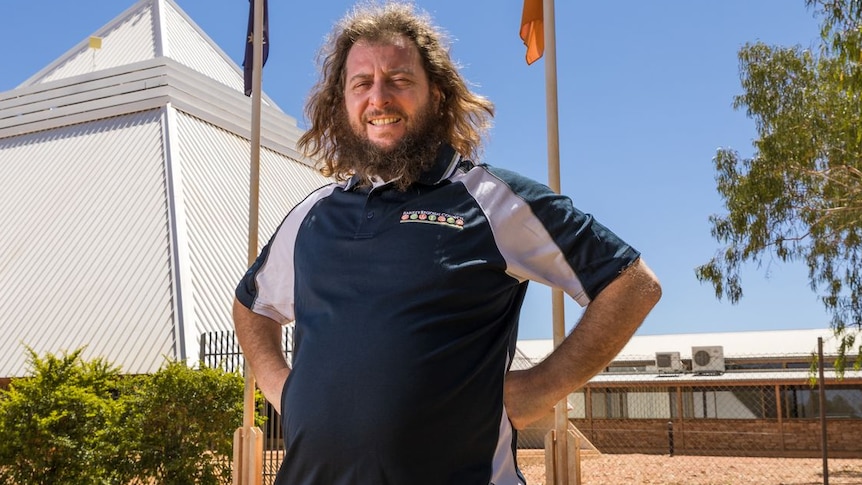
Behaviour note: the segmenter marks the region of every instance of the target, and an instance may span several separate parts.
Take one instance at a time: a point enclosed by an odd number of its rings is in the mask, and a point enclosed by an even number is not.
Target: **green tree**
[[[821,26],[821,36],[823,40],[823,51],[828,55],[832,55],[844,66],[844,70],[840,73],[838,81],[851,92],[858,94],[862,89],[862,20],[862,0],[806,0],[806,4],[810,7],[814,6],[823,19]]]
[[[240,374],[207,367],[193,369],[183,362],[171,361],[154,374],[131,379],[125,391],[127,402],[124,424],[125,437],[121,441],[130,448],[126,454],[134,459],[128,465],[134,469],[133,473],[145,483],[151,480],[163,485],[216,484],[229,483],[231,479],[232,438],[234,430],[242,424],[243,404],[243,379]]]
[[[710,217],[714,239],[725,245],[708,263],[695,269],[698,280],[711,283],[718,298],[726,297],[735,304],[743,295],[739,271],[745,263],[761,264],[767,259],[806,262],[812,291],[816,291],[832,318],[832,326],[841,343],[837,369],[844,370],[846,351],[851,350],[862,327],[862,66],[862,0],[805,0],[822,20],[822,41],[819,53],[797,47],[770,46],[760,43],[746,44],[739,52],[741,82],[744,93],[734,98],[734,108],[744,109],[754,121],[758,134],[752,158],[742,158],[734,149],[719,149],[714,159],[717,188],[729,213]],[[858,357],[854,363],[858,369],[862,361]]]
[[[112,466],[117,456],[116,435],[116,420],[120,413],[122,404],[115,399],[119,371],[103,360],[83,361],[80,357],[83,348],[60,356],[49,354],[41,359],[29,348],[32,376],[13,380],[8,390],[0,396],[0,483],[15,484],[55,484],[70,485],[119,483],[120,478]]]

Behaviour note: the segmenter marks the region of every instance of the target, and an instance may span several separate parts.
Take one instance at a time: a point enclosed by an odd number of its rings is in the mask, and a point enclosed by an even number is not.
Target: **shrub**
[[[217,485],[231,482],[232,433],[242,424],[244,382],[242,375],[204,366],[196,370],[179,361],[169,361],[155,374],[121,378],[118,369],[101,359],[85,361],[80,358],[83,349],[57,356],[49,353],[41,359],[29,348],[32,376],[13,380],[7,391],[0,391],[0,485],[115,485],[131,483],[158,483],[164,485]]]
[[[121,411],[122,403],[115,399],[119,370],[100,359],[85,362],[80,357],[83,348],[60,356],[49,354],[40,359],[32,349],[28,349],[32,376],[13,380],[8,390],[0,394],[0,483],[71,485],[119,483],[120,478],[112,465],[117,457],[116,423]]]
[[[155,374],[133,378],[125,390],[127,404],[124,422],[125,446],[131,447],[127,455],[135,457],[134,473],[142,481],[152,480],[163,485],[187,485],[192,483],[207,485],[230,483],[233,431],[242,424],[243,404],[243,379],[241,375],[203,366],[194,370],[182,362],[169,362]]]

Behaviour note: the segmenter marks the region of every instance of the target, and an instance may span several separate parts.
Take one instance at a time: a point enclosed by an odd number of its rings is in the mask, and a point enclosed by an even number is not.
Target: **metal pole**
[[[556,193],[561,193],[560,174],[557,81],[555,37],[555,16],[553,0],[543,0],[543,23],[546,91],[546,113],[549,187]],[[555,407],[555,476],[557,485],[568,485],[568,458],[567,435],[568,429],[567,400],[565,396]],[[562,290],[552,289],[553,338],[555,348],[561,344],[565,337],[564,299]]]
[[[828,453],[827,446],[827,436],[826,405],[826,395],[824,373],[823,342],[822,337],[818,337],[818,361],[819,385],[819,405],[821,432],[822,466],[823,468],[823,485],[829,485]]]
[[[252,105],[250,151],[249,206],[247,259],[249,267],[255,260],[258,250],[258,236],[260,140],[263,50],[264,6],[265,0],[253,0],[252,65]],[[261,429],[254,426],[256,381],[247,359],[244,360],[243,426],[234,432],[234,460],[233,481],[234,485],[260,485],[262,481],[263,438]]]
[[[254,4],[254,20],[253,39],[252,104],[249,193],[249,207],[248,228],[247,259],[249,267],[255,260],[258,250],[259,189],[261,102],[263,44],[263,1],[257,0]],[[244,366],[245,379],[244,410],[244,427],[252,427],[254,423],[254,398],[255,380],[246,359]]]
[[[669,452],[669,456],[672,457],[674,456],[674,437],[673,422],[669,421],[667,424],[668,446]]]

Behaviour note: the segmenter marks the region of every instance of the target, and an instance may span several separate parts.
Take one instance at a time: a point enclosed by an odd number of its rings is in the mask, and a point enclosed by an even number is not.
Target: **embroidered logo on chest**
[[[464,223],[463,217],[444,213],[422,210],[416,210],[412,211],[403,211],[400,222],[403,223],[420,223],[435,224],[450,227],[456,229],[463,229]]]

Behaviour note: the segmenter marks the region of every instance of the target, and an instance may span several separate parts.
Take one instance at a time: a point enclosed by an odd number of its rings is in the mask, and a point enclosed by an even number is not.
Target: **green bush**
[[[29,348],[32,377],[15,379],[7,390],[0,395],[0,483],[42,485],[40,484],[68,485],[118,483],[119,477],[111,465],[117,456],[116,424],[122,405],[114,397],[120,372],[100,358],[86,363],[80,357],[82,349],[59,356],[49,354],[41,359]]]
[[[242,424],[244,382],[241,375],[203,366],[194,370],[183,362],[169,361],[156,374],[122,378],[119,370],[101,359],[83,361],[80,356],[83,349],[60,356],[49,354],[41,359],[29,348],[32,376],[13,380],[8,390],[0,392],[0,485],[119,485],[131,483],[158,483],[164,485],[213,485],[230,483],[233,432]]]
[[[207,367],[192,369],[182,362],[170,362],[155,374],[134,378],[125,390],[126,410],[124,417],[124,444],[130,448],[127,455],[135,457],[134,474],[145,483],[149,478],[162,485],[213,484],[230,483],[233,431],[242,424],[243,404],[243,379],[241,375]]]

